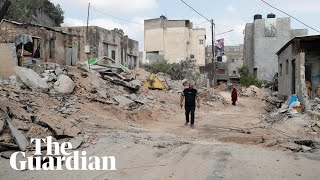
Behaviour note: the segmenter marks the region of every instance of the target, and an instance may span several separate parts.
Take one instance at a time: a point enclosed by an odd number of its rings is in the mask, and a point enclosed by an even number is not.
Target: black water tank
[[[276,15],[272,13],[271,13],[267,15],[267,18],[276,18]]]
[[[254,20],[261,19],[262,19],[262,15],[261,14],[257,14],[255,15],[254,16]]]

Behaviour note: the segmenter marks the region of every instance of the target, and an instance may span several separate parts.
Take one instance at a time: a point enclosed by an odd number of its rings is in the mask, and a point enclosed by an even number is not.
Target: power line
[[[221,29],[217,26],[216,25],[217,31],[221,34],[223,35],[220,35],[224,38],[228,39],[230,42],[236,46],[238,46],[238,44],[236,43],[227,36],[223,36],[225,35],[223,34]]]
[[[96,8],[92,6],[90,7],[95,10],[96,10],[96,11],[104,14],[114,18],[125,22],[134,24],[143,25],[143,24],[136,22],[131,21],[126,19],[120,18],[116,16],[110,14]]]
[[[285,14],[299,22],[307,27],[308,27],[319,33],[320,33],[320,31],[308,25],[295,17],[287,13],[282,10],[279,9],[265,1],[266,0],[260,0],[269,6]]]
[[[196,26],[199,25],[203,24],[208,22],[209,21],[205,21],[195,24]]]
[[[190,8],[199,15],[208,21],[211,22],[211,20],[210,20],[203,15],[192,7],[183,0],[180,1],[182,2]]]
[[[190,8],[199,15],[205,19],[209,22],[211,22],[211,20],[210,20],[203,15],[198,11],[188,4],[183,0],[179,0],[182,2]],[[228,36],[226,36],[229,41],[235,45],[238,45],[232,41]],[[218,30],[220,29],[215,25]],[[199,24],[205,23],[203,22]],[[222,32],[221,29],[220,31]]]

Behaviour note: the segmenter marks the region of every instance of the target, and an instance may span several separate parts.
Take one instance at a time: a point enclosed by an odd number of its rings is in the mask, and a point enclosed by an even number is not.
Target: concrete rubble
[[[68,94],[73,92],[75,85],[73,81],[72,82],[71,78],[63,74],[60,74],[57,79],[57,80],[54,84],[54,89],[58,91],[59,93]]]
[[[48,84],[34,71],[31,69],[26,68],[22,67],[16,67],[15,70],[16,73],[19,78],[24,84],[30,88],[30,89],[35,90],[47,91],[49,88]]]
[[[116,96],[115,95],[114,100],[118,102],[120,107],[128,106],[129,105],[135,102],[123,96]]]
[[[11,103],[2,103],[2,108],[8,108],[12,109],[10,117],[13,117],[12,122],[5,117],[4,114],[0,116],[0,151],[13,150],[18,148],[23,151],[28,151],[33,147],[28,142],[29,138],[43,136],[52,136],[57,140],[67,141],[71,142],[74,149],[76,149],[83,145],[87,146],[90,143],[94,143],[83,128],[83,124],[89,120],[86,114],[87,109],[82,108],[88,103],[97,103],[103,105],[106,109],[114,108],[118,111],[122,111],[129,117],[133,119],[137,119],[141,116],[150,116],[150,110],[153,108],[163,108],[165,101],[158,102],[160,105],[155,105],[158,99],[149,93],[149,89],[143,87],[143,83],[149,77],[150,73],[144,70],[140,69],[127,72],[119,72],[115,67],[107,67],[96,65],[90,68],[80,65],[73,67],[67,67],[65,68],[58,64],[52,63],[45,63],[38,67],[33,69],[21,67],[16,67],[15,70],[17,75],[7,80],[1,78],[1,85],[0,93],[1,101],[6,101]],[[180,92],[183,88],[181,81],[173,81],[168,77],[159,73],[160,78],[165,79],[173,89],[170,91]],[[7,120],[8,127],[5,125]]]
[[[301,146],[295,143],[291,142],[287,142],[287,143],[280,144],[281,147],[291,150],[297,152],[301,150],[303,148]]]
[[[84,137],[74,137],[76,138],[72,138],[69,142],[71,143],[72,147],[73,150],[78,149],[81,145],[82,144],[84,139],[82,138]]]
[[[8,114],[11,119],[9,126],[5,126],[4,116],[0,115],[0,151],[14,151],[18,150],[29,151],[34,148],[32,144],[28,144],[28,140],[33,137],[42,137],[51,136],[59,142],[70,142],[74,150],[96,144],[98,139],[97,132],[110,128],[109,123],[118,120],[134,126],[133,122],[140,124],[161,119],[169,121],[175,115],[181,111],[178,102],[181,93],[186,86],[186,80],[173,80],[162,73],[157,74],[158,78],[167,85],[168,91],[151,90],[143,86],[150,73],[142,69],[137,69],[122,73],[118,68],[95,65],[89,68],[85,66],[67,67],[52,63],[46,63],[43,69],[39,68],[35,70],[24,68],[17,68],[17,76],[4,81],[5,85],[0,87],[0,98],[4,108],[8,107],[12,110]],[[250,100],[255,99],[264,100],[267,104],[271,104],[268,111],[264,116],[261,127],[267,129],[281,123],[290,118],[300,117],[300,115],[292,112],[285,102],[280,101],[277,97],[266,89],[251,86],[242,90],[238,86],[240,98],[244,97]],[[204,111],[218,111],[230,106],[230,99],[226,95],[232,85],[226,84],[215,89],[207,87],[198,87],[198,91]],[[312,146],[302,145],[292,142],[288,139],[284,140],[273,138],[266,139],[259,135],[252,144],[261,144],[267,148],[280,147],[296,151],[312,152]],[[320,122],[308,123],[305,128],[308,133],[320,133]],[[241,134],[250,134],[252,130],[244,128],[219,127],[220,130],[227,130]],[[245,137],[246,142],[251,138]]]

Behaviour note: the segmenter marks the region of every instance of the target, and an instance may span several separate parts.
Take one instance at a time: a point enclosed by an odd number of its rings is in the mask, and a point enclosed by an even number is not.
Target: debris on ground
[[[296,143],[291,142],[287,142],[279,145],[282,147],[290,150],[297,152],[301,150],[302,149],[301,145],[296,144]]]
[[[83,137],[74,137],[76,138],[72,138],[69,142],[71,143],[72,147],[73,151],[74,150],[78,149],[83,142],[84,141]]]
[[[124,72],[117,67],[97,63],[89,67],[81,65],[74,67],[66,67],[53,63],[44,63],[44,66],[34,67],[33,69],[18,67],[16,69],[17,76],[1,80],[0,99],[4,108],[8,108],[12,111],[7,111],[8,118],[4,113],[0,114],[0,151],[15,151],[19,149],[25,151],[32,149],[32,145],[28,143],[30,138],[51,136],[59,142],[70,142],[74,150],[97,142],[97,129],[104,129],[112,125],[108,122],[116,122],[127,123],[133,126],[132,123],[143,124],[152,121],[169,120],[180,111],[179,102],[180,96],[188,80],[173,80],[168,76],[162,73],[157,73],[150,79],[152,74],[142,69],[137,69]],[[257,99],[265,101],[267,113],[264,117],[263,123],[269,123],[264,128],[300,116],[295,107],[299,105],[296,101],[290,108],[287,102],[279,101],[275,93],[270,93],[267,89],[251,86],[241,91],[237,91],[250,101]],[[247,144],[261,144],[267,147],[279,146],[296,151],[298,145],[304,151],[310,151],[307,145],[284,144],[287,142],[275,138],[266,140],[262,135],[253,136],[253,129],[245,127],[218,127],[210,127],[215,131],[224,131],[237,134],[237,136],[221,137],[222,140],[231,142],[242,141],[251,142]],[[232,84],[221,84],[218,88],[202,87],[197,88],[202,105],[201,110],[206,111],[218,111],[229,106],[227,94]],[[305,130],[310,134],[320,133],[320,123],[306,121]],[[160,88],[154,87],[153,80],[163,86]],[[246,134],[239,138],[239,134]],[[204,126],[199,128],[210,129]],[[148,82],[148,86],[143,85]],[[235,108],[241,107],[241,104]]]

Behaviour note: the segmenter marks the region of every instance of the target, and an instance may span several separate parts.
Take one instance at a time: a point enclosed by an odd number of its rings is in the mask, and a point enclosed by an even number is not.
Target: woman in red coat
[[[234,86],[231,94],[232,101],[232,105],[236,106],[237,96],[237,91],[235,87]]]

